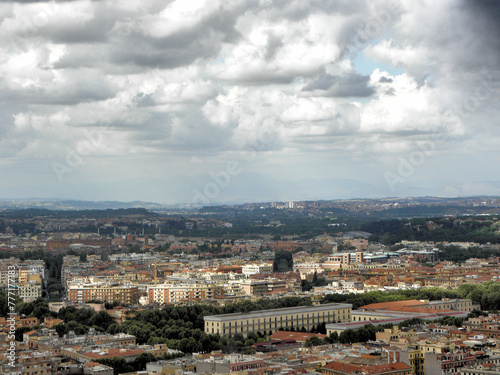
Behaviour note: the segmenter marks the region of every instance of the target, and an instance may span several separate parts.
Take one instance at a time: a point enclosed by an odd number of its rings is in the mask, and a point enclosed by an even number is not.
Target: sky
[[[493,0],[193,0],[153,1],[147,0],[59,1],[0,1],[0,199],[48,198],[208,204],[229,202],[441,195],[445,196],[500,195],[500,130],[499,126],[500,2]]]

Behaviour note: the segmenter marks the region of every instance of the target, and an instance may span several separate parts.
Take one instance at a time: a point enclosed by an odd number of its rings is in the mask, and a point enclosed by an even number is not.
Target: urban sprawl
[[[168,210],[123,209],[111,210],[48,210],[43,207],[15,209],[8,207],[0,209],[0,308],[0,374],[77,374],[100,375],[127,374],[406,374],[500,374],[500,231],[499,198],[449,200],[429,199],[424,200],[308,202],[282,202]]]

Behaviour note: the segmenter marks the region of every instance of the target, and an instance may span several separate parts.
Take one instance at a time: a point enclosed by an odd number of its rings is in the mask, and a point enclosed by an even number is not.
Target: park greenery
[[[273,208],[251,209],[243,209],[237,206],[205,207],[190,213],[171,211],[168,216],[141,208],[94,210],[53,210],[41,209],[7,210],[0,213],[0,233],[4,233],[9,225],[16,235],[36,234],[41,231],[35,227],[35,218],[71,219],[76,217],[85,218],[104,218],[113,219],[113,227],[99,227],[101,235],[113,236],[115,229],[121,227],[127,227],[127,232],[152,235],[160,233],[186,237],[211,237],[223,240],[231,240],[243,238],[252,238],[268,235],[275,239],[290,237],[303,240],[326,234],[334,236],[344,232],[361,230],[372,234],[371,240],[391,245],[402,240],[476,242],[481,244],[488,243],[500,243],[500,234],[498,230],[498,215],[479,216],[486,208],[470,208],[435,205],[431,206],[407,207],[368,212],[351,210],[348,203],[343,207],[316,208],[313,212],[305,210],[281,210]],[[232,227],[198,227],[198,220],[213,219],[231,223]],[[76,229],[80,232],[97,232],[97,225],[86,222]],[[157,225],[143,224],[143,218],[158,220]],[[430,221],[437,226],[426,226]],[[124,233],[118,230],[119,235]],[[459,216],[466,214],[471,216]]]
[[[153,362],[159,360],[168,360],[177,358],[182,356],[185,354],[179,353],[166,354],[160,357],[156,357],[150,353],[142,353],[132,362],[127,362],[125,358],[121,357],[113,357],[109,358],[97,359],[96,361],[104,365],[112,367],[114,371],[114,375],[132,372],[142,371],[146,369],[146,364],[149,362]]]
[[[253,343],[264,341],[269,332],[254,332],[245,339],[240,335],[222,337],[204,332],[203,316],[298,306],[312,305],[309,298],[290,297],[277,300],[263,299],[253,302],[247,301],[231,304],[221,308],[210,305],[200,304],[185,306],[168,306],[147,311],[139,311],[121,324],[117,324],[112,316],[106,311],[96,312],[89,308],[65,307],[57,313],[50,311],[46,302],[41,299],[27,303],[17,301],[16,308],[17,313],[29,316],[35,316],[40,319],[44,317],[59,317],[63,322],[53,327],[61,337],[71,331],[77,334],[87,333],[91,327],[100,332],[105,332],[113,334],[121,332],[136,335],[138,344],[167,344],[169,348],[176,349],[185,353],[206,352],[223,349],[228,350],[235,348],[242,351],[249,349]],[[332,294],[324,297],[322,303],[351,303],[355,308],[372,303],[414,299],[423,299],[434,300],[444,298],[470,298],[475,303],[480,304],[482,310],[496,311],[500,309],[500,282],[488,282],[480,284],[464,284],[453,290],[431,288],[385,292],[375,291],[362,294]],[[4,317],[7,312],[7,299],[5,291],[0,291],[0,311]],[[457,325],[461,323],[451,318],[446,318],[449,324]],[[324,326],[317,326],[313,331],[324,333]],[[347,339],[339,336],[338,341],[355,340],[352,336]],[[367,336],[366,331],[361,331],[361,338]],[[113,308],[115,304],[107,304],[108,308]],[[23,332],[20,330],[17,337],[21,337]]]
[[[498,226],[498,218],[494,217],[487,218],[475,217],[465,218],[435,217],[433,218],[421,218],[403,219],[381,220],[364,223],[360,227],[361,230],[371,233],[370,241],[381,242],[387,245],[391,245],[403,241],[401,240],[416,241],[451,242],[473,242],[482,244],[491,243],[500,243],[500,234]]]

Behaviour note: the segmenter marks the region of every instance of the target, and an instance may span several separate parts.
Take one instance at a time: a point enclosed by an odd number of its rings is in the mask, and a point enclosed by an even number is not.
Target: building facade
[[[71,285],[68,289],[68,299],[72,302],[81,303],[93,300],[107,302],[111,303],[116,301],[121,304],[138,304],[140,295],[138,287],[119,285],[114,286],[108,285],[87,285]]]
[[[18,289],[18,297],[24,301],[22,302],[30,302],[34,301],[42,296],[42,285],[40,284],[35,283],[31,282],[29,282],[25,283],[19,284]]]
[[[247,276],[258,274],[272,273],[273,271],[273,267],[272,263],[263,263],[261,264],[252,264],[244,265],[242,268],[242,273]]]
[[[351,304],[332,303],[313,306],[304,306],[276,309],[255,311],[247,313],[239,313],[208,316],[204,316],[205,326],[205,332],[209,334],[228,335],[241,334],[245,337],[251,332],[274,332],[280,329],[288,330],[292,328],[296,330],[304,329],[309,330],[322,323],[345,322],[350,322],[352,306]]]
[[[190,301],[197,301],[209,299],[224,299],[224,288],[222,285],[218,285],[211,283],[202,284],[198,283],[194,284],[183,283],[181,284],[164,284],[148,287],[148,300],[150,304],[154,302],[162,304],[176,303]]]

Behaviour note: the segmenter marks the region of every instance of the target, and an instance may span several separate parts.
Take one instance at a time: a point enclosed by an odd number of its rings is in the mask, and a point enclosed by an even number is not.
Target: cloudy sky
[[[0,1],[0,198],[47,197],[101,200],[138,200],[168,202],[207,202],[427,195],[500,194],[500,130],[499,126],[500,2],[493,0],[178,0],[172,1],[124,0],[40,2],[42,1]]]

